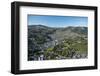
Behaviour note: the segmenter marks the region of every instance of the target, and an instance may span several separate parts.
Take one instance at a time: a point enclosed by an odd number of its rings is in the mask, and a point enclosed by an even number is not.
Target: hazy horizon
[[[50,27],[59,27],[57,28],[62,27],[62,28],[65,27],[87,27],[88,23],[88,17],[84,17],[74,16],[54,16],[40,15],[28,15],[28,26],[33,25],[44,25]]]

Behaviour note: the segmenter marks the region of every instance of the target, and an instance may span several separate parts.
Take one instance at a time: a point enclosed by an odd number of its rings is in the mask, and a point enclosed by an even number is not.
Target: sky
[[[39,25],[39,24],[51,27],[62,27],[75,26],[73,27],[78,26],[83,26],[87,27],[88,23],[88,17],[72,16],[55,16],[51,15],[53,16],[49,15],[28,15],[28,25]]]

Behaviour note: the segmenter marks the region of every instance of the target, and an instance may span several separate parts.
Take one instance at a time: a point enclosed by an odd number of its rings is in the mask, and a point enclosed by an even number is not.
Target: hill
[[[44,60],[59,59],[70,59],[87,58],[87,36],[88,28],[86,27],[70,27],[60,28],[54,27],[50,27],[43,25],[29,25],[28,28],[28,60]]]

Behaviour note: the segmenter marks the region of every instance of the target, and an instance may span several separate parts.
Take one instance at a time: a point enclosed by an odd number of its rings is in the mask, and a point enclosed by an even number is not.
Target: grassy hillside
[[[74,27],[58,28],[53,28],[42,25],[29,25],[28,28],[28,60],[44,60],[59,59],[57,60],[62,59],[72,59],[87,58],[88,51],[87,34],[87,27]]]

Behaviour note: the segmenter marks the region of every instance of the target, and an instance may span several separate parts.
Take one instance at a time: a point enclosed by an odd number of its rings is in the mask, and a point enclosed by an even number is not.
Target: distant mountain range
[[[86,27],[73,27],[71,26],[63,28],[64,27],[60,28],[62,27],[59,28],[56,28],[50,27],[43,25],[30,25],[28,26],[28,30],[29,34],[28,32],[29,36],[28,34],[29,38],[31,34],[32,36],[32,32],[34,36],[34,33],[37,33],[38,36],[38,34],[41,35],[45,36],[44,35],[48,36],[48,35],[52,37],[50,38],[54,37],[53,38],[60,40],[58,39],[69,38],[81,37],[84,36],[82,37],[87,37],[88,28]]]
[[[29,25],[28,28],[28,44],[29,58],[32,53],[30,52],[37,50],[42,50],[40,49],[45,50],[48,48],[56,46],[52,43],[56,41],[58,45],[59,44],[61,43],[66,39],[70,39],[74,41],[76,40],[76,41],[82,38],[83,39],[87,41],[88,28],[86,27],[73,27],[71,26],[63,28],[65,27],[60,28],[62,27],[57,28],[55,27],[50,27],[43,25]],[[30,58],[29,59],[30,61]]]

